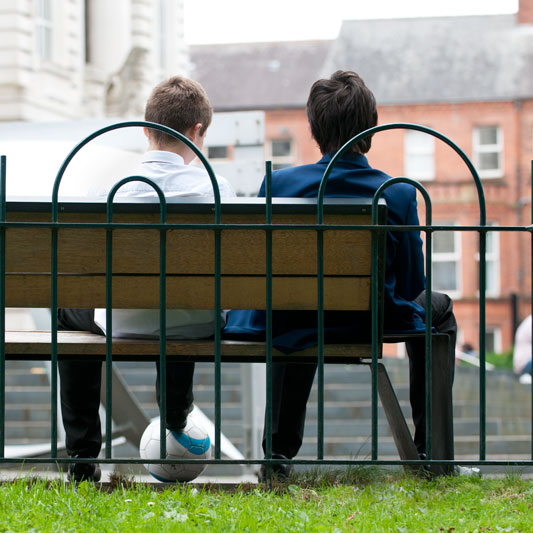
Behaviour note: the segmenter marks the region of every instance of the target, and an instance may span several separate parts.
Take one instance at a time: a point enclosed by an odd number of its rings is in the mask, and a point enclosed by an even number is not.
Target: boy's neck
[[[189,148],[182,143],[172,145],[168,144],[150,143],[148,147],[148,151],[163,151],[173,153],[178,155],[182,157],[185,163],[188,164],[194,159],[195,155]]]

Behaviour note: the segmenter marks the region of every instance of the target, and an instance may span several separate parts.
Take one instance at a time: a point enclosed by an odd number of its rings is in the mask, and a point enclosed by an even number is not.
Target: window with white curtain
[[[499,239],[500,233],[496,231],[488,231],[486,234],[486,295],[490,297],[498,297],[500,294],[500,256]],[[487,225],[492,226],[496,226],[497,224],[490,221]],[[479,253],[476,253],[476,260],[479,261]]]
[[[431,180],[435,178],[435,146],[434,137],[428,134],[415,130],[406,130],[404,136],[404,173],[406,177],[412,178],[418,180]]]
[[[53,11],[52,0],[36,0],[36,47],[39,58],[43,60],[50,61],[53,59]]]
[[[481,178],[498,178],[503,176],[503,134],[500,127],[495,125],[488,125],[486,126],[478,126],[474,128],[473,135],[473,154],[474,164]]]
[[[460,232],[450,231],[438,231],[433,233],[432,242],[432,286],[433,290],[441,291],[456,297],[460,294],[461,288],[461,239]],[[445,221],[433,223],[436,225],[453,225],[453,222]]]

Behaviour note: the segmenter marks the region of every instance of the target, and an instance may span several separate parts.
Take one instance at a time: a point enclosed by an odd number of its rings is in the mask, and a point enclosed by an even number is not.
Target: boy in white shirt
[[[97,457],[101,448],[101,428],[99,414],[101,374],[102,365],[98,362],[62,360],[58,363],[61,382],[61,404],[67,451],[71,457]],[[150,145],[138,174],[149,178],[161,188],[166,197],[187,196],[213,197],[213,187],[206,169],[189,165],[195,158],[194,152],[182,142],[158,130],[144,129]],[[181,133],[201,149],[212,118],[212,109],[204,89],[198,82],[176,75],[156,86],[146,104],[145,120],[167,126]],[[194,363],[167,363],[167,428],[179,434],[184,428],[193,404],[193,383]],[[194,339],[211,337],[214,333],[214,310],[167,310],[166,321],[167,338]],[[159,310],[113,310],[113,337],[159,338]],[[105,335],[106,316],[105,309],[58,309],[58,328],[64,330],[80,330]],[[99,481],[100,469],[96,463],[71,463],[69,467],[68,480],[78,481],[85,480]],[[119,196],[152,197],[156,195],[153,188],[142,182],[129,182],[118,191]],[[225,178],[216,176],[221,197],[232,197],[236,194]],[[160,399],[159,380],[159,364],[157,364],[156,392],[158,404]]]

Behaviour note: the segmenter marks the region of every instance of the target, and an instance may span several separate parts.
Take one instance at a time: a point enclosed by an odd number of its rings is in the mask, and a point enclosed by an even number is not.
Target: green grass
[[[500,353],[496,353],[490,352],[486,353],[486,362],[494,365],[496,369],[503,370],[513,370],[513,350],[512,348],[507,351]],[[472,366],[469,362],[462,362],[459,364],[466,366]]]
[[[394,477],[379,474],[374,482],[366,479],[354,485],[319,482],[313,489],[309,477],[306,483],[275,487],[272,491],[248,486],[231,492],[206,488],[201,489],[185,486],[158,491],[145,485],[125,486],[106,492],[84,482],[76,488],[60,482],[46,482],[39,480],[22,480],[0,485],[0,531],[228,531],[369,531],[444,531],[448,532],[477,531],[533,531],[533,483],[516,477],[497,480],[458,478],[442,478],[428,482],[397,473]]]
[[[507,351],[502,353],[487,353],[486,357],[486,361],[494,365],[498,369],[513,370],[513,348]]]

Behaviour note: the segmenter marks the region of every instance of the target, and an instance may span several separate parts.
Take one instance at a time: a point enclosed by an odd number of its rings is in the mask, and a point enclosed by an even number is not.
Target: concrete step
[[[46,386],[41,386],[27,387],[15,385],[16,386],[6,385],[5,390],[5,398],[6,404],[19,404],[24,403],[28,404],[41,405],[50,403],[50,387]]]
[[[126,382],[132,385],[143,384],[149,384],[153,385],[155,382],[156,374],[155,365],[152,363],[145,363],[133,364],[122,362],[117,364],[120,371]],[[195,370],[194,381],[195,385],[203,385],[205,386],[214,384],[214,365],[205,363],[196,363]],[[228,385],[240,386],[241,379],[240,370],[240,365],[222,365],[221,379],[223,384]]]
[[[324,384],[324,402],[349,402],[353,401],[358,402],[371,400],[371,387],[369,383],[365,384],[358,384],[352,385],[341,383]],[[394,389],[399,401],[407,402],[409,399],[409,390],[407,386],[399,386]],[[318,398],[318,387],[313,387],[310,396],[310,402],[317,402]]]
[[[40,367],[31,367],[33,368],[13,369],[6,369],[5,380],[7,386],[32,387],[39,386],[43,387],[49,384],[48,376],[44,368]]]
[[[17,421],[24,423],[41,422],[50,420],[50,408],[49,404],[36,405],[32,404],[6,404],[5,417],[6,422]]]
[[[21,360],[9,360],[5,362],[6,366],[6,370],[21,369],[28,369],[37,368],[45,370],[45,362],[41,361]]]
[[[29,423],[23,422],[6,422],[5,427],[5,433],[6,439],[13,439],[20,440],[28,438],[31,439],[36,439],[42,441],[50,441],[51,430],[50,421],[34,422]]]
[[[370,436],[366,437],[329,437],[324,439],[324,454],[334,457],[370,458],[372,449],[372,444]],[[504,457],[531,453],[531,437],[527,435],[515,435],[510,437],[492,436],[486,438],[486,448],[487,458],[494,456],[500,456]],[[479,453],[479,443],[477,439],[466,437],[455,438],[455,453],[459,456],[474,456]],[[392,437],[379,437],[378,442],[378,453],[393,456],[398,456]],[[305,437],[301,450],[302,456],[316,456],[317,450],[317,439],[312,437]]]
[[[142,404],[156,404],[155,386],[140,386],[129,387],[130,389],[138,401]],[[203,403],[214,402],[215,392],[209,387],[198,386],[194,388],[195,403]],[[221,403],[239,403],[241,398],[240,390],[236,389],[233,387],[225,385],[221,387]]]

